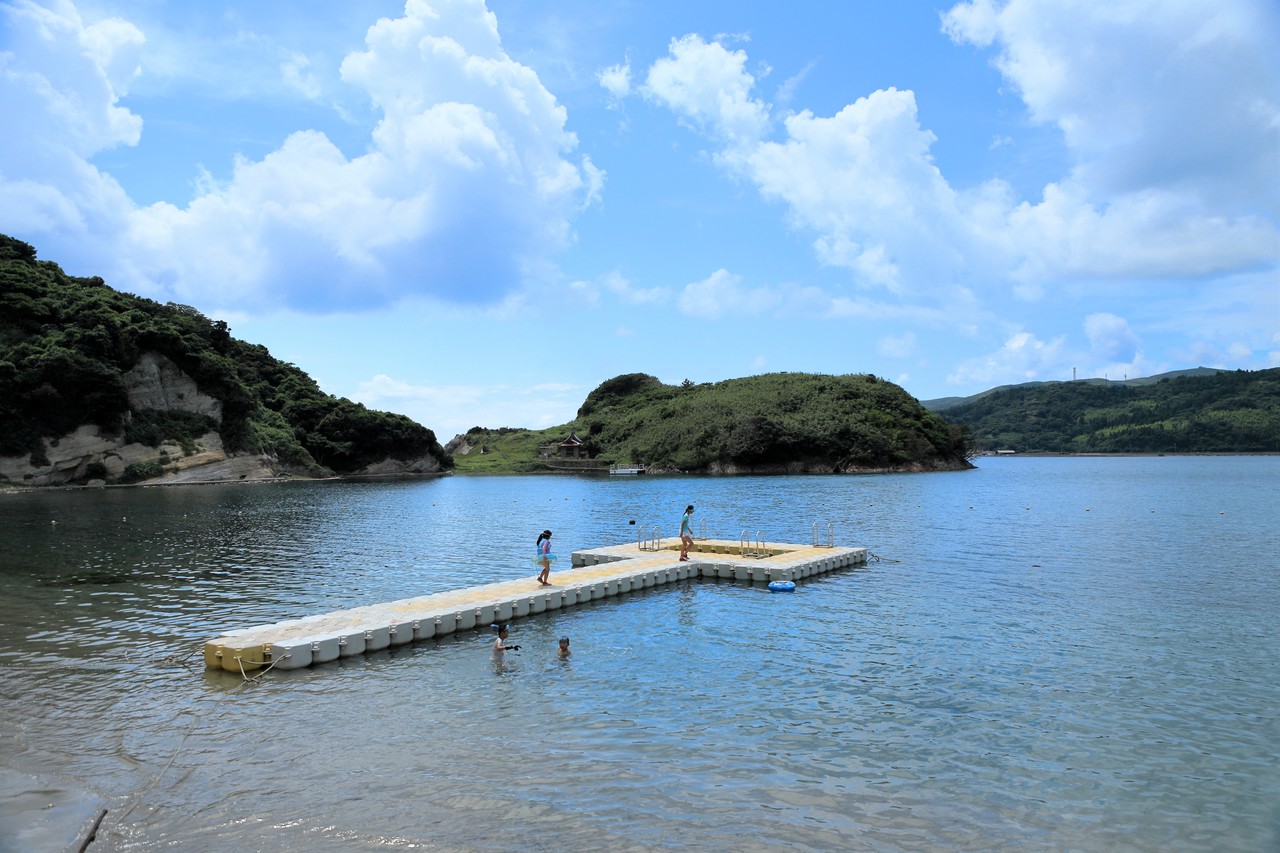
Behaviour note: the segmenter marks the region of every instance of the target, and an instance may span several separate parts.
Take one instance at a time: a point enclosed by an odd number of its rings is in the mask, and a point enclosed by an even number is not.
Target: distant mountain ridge
[[[1148,377],[1118,380],[1096,377],[1074,380],[1046,380],[997,386],[967,397],[946,397],[920,401],[922,406],[931,411],[941,412],[954,407],[967,404],[992,394],[1009,389],[1048,385],[1065,382],[1085,383],[1095,385],[1139,386],[1154,384],[1166,379],[1193,376],[1207,376],[1227,371],[1216,368],[1197,367],[1188,369],[1166,372]]]
[[[1067,453],[1280,453],[1280,367],[1257,371],[1225,371],[1202,368],[1135,380],[1032,383],[996,389],[939,412],[951,424],[967,428],[978,450],[988,451]]]

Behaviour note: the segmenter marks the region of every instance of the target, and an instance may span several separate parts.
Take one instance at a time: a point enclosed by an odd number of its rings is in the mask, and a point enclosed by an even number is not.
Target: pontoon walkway
[[[630,591],[700,577],[728,578],[765,583],[777,580],[791,581],[867,562],[866,548],[782,544],[753,547],[748,543],[702,539],[694,545],[688,562],[679,561],[676,546],[645,548],[638,543],[572,552],[572,569],[551,573],[552,586],[540,586],[530,577],[247,628],[206,642],[203,653],[208,667],[243,673],[261,668],[296,669],[462,631],[467,631]]]

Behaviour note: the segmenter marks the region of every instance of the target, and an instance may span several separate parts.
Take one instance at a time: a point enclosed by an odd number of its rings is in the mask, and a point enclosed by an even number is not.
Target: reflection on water
[[[2,496],[0,765],[78,782],[111,801],[95,850],[369,850],[416,846],[449,850],[678,849],[1275,850],[1280,730],[1273,711],[1280,679],[1278,536],[1272,492],[1280,470],[1277,458],[987,460],[978,472],[892,477],[667,478],[457,477],[418,482],[337,483],[56,492]],[[669,537],[691,501],[717,538],[760,529],[769,542],[809,541],[814,520],[835,523],[838,544],[865,545],[888,560],[804,582],[792,596],[732,582],[693,582],[644,591],[513,622],[511,641],[522,646],[495,666],[488,629],[246,682],[190,656],[204,639],[238,627],[526,575],[536,532],[551,527],[565,567],[568,549],[634,540],[637,526],[660,522]],[[560,661],[556,641],[568,634],[575,654]]]

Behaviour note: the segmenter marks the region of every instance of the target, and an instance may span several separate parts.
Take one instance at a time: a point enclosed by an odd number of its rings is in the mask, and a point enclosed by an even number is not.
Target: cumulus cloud
[[[187,205],[136,206],[87,157],[107,145],[136,143],[142,120],[116,104],[130,64],[121,57],[143,37],[121,20],[86,27],[67,1],[47,9],[28,4],[5,8],[14,28],[13,48],[3,56],[4,101],[28,108],[30,132],[0,144],[0,228],[38,239],[42,249],[63,259],[76,256],[62,248],[87,240],[111,245],[117,269],[96,269],[127,290],[236,305],[283,304],[308,311],[382,304],[413,294],[471,303],[495,303],[513,288],[544,273],[555,254],[570,243],[573,217],[598,196],[604,176],[587,157],[576,157],[577,138],[566,129],[566,113],[532,70],[511,59],[502,48],[495,19],[481,0],[407,1],[403,17],[381,19],[368,30],[364,49],[348,55],[341,65],[342,81],[365,92],[380,116],[363,154],[349,158],[320,131],[299,130],[261,160],[239,159],[225,183],[202,182],[200,194]],[[316,90],[306,62],[297,56],[281,67],[283,78],[305,92]]]
[[[1275,6],[1260,0],[1238,0],[1207,5],[1196,0],[1133,0],[1104,4],[1065,4],[1051,0],[974,0],[956,5],[943,16],[944,30],[956,41],[996,49],[995,66],[1019,92],[1034,120],[1057,125],[1077,162],[1075,178],[1099,194],[1139,192],[1157,187],[1184,192],[1211,205],[1243,210],[1257,203],[1277,211],[1277,176],[1280,172],[1280,108],[1274,96],[1279,63],[1273,49],[1278,24]]]
[[[599,70],[596,75],[598,83],[608,92],[616,103],[626,98],[631,93],[631,68],[629,61]]]
[[[1280,64],[1272,48],[1280,31],[1280,18],[1274,6],[1258,0],[1236,0],[1208,5],[1190,0],[1161,3],[1139,0],[1101,5],[1055,3],[1050,0],[975,0],[958,4],[943,16],[944,30],[956,41],[996,50],[995,65],[1020,94],[1034,120],[1058,126],[1074,164],[1069,175],[1047,187],[1040,203],[1021,203],[1010,219],[1018,238],[1034,242],[1023,263],[1023,274],[1150,277],[1206,274],[1277,261],[1276,213],[1280,210],[1280,106],[1274,92]]]
[[[733,313],[760,313],[775,307],[779,301],[777,295],[768,288],[749,289],[742,286],[742,277],[720,268],[703,280],[687,284],[680,293],[677,304],[680,311],[690,316],[714,319]]]
[[[814,254],[827,264],[848,269],[856,283],[905,297],[963,300],[971,290],[1003,285],[1024,300],[1039,300],[1053,283],[1086,279],[1148,280],[1213,275],[1277,263],[1280,237],[1275,221],[1280,191],[1280,110],[1273,91],[1279,62],[1267,47],[1275,42],[1278,17],[1274,9],[1257,0],[1235,0],[1210,6],[1187,0],[1166,5],[1140,0],[1084,7],[1045,0],[975,0],[954,6],[942,19],[944,32],[957,42],[995,51],[996,65],[1022,97],[1032,118],[1060,127],[1072,168],[1035,199],[1019,199],[1008,184],[995,179],[967,189],[952,186],[931,158],[935,135],[920,124],[914,93],[890,88],[870,93],[828,117],[802,111],[783,118],[781,139],[773,139],[770,109],[756,94],[745,53],[692,35],[672,40],[668,55],[651,64],[642,92],[718,143],[717,162],[784,205],[791,225],[813,235]]]
[[[1084,321],[1084,330],[1094,354],[1116,362],[1132,362],[1138,353],[1139,339],[1130,328],[1128,322],[1122,318],[1113,314],[1102,312],[1088,315]]]
[[[1068,378],[1061,373],[1066,339],[1062,336],[1049,341],[1042,341],[1029,332],[1021,331],[1010,336],[998,350],[963,362],[947,377],[948,384],[971,387],[990,386],[1001,383],[1041,380],[1059,380]]]
[[[136,146],[143,128],[142,118],[118,103],[138,71],[138,55],[145,38],[137,28],[116,17],[87,26],[70,2],[55,2],[47,7],[25,2],[0,6],[0,16],[5,20],[7,50],[0,52],[0,101],[16,124],[0,137],[0,227],[11,233],[66,231],[94,234],[94,240],[109,244],[123,228],[122,215],[130,207],[120,184],[88,162],[93,155],[120,145]]]
[[[756,144],[768,128],[770,119],[765,105],[752,97],[750,93],[755,83],[754,77],[745,70],[747,56],[742,50],[730,51],[718,42],[708,43],[695,34],[671,40],[668,57],[660,58],[650,67],[643,88],[645,96],[670,108],[696,127],[710,132],[731,146]]]

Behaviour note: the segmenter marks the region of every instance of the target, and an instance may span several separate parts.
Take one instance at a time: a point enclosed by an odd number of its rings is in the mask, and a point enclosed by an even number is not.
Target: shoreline
[[[1280,451],[1169,451],[1081,452],[1035,451],[1020,451],[1002,454],[993,451],[976,454],[973,458],[1005,458],[1034,457],[1038,458],[1053,457],[1109,458],[1154,457],[1237,456],[1279,456]]]
[[[248,479],[190,480],[175,482],[147,482],[106,484],[71,484],[32,486],[0,481],[0,495],[21,494],[36,492],[123,489],[172,488],[192,486],[199,487],[205,486],[236,485],[240,486],[345,481],[397,480],[404,479],[424,479],[453,475],[452,470],[439,472],[355,475],[338,475],[327,477],[308,477],[292,476]]]
[[[122,484],[90,484],[33,486],[0,481],[0,496],[39,492],[119,489],[172,488],[189,486],[254,485],[355,481],[408,480],[455,476],[534,476],[579,474],[583,472],[548,470],[538,471],[442,471],[426,473],[413,473],[338,475],[327,477],[300,477],[296,476],[227,480],[193,480],[178,482],[146,482]],[[1280,451],[1251,451],[1125,452],[1121,453],[1028,451],[1003,454],[985,452],[975,455],[972,460],[995,458],[1010,459],[1023,458],[1115,458],[1280,456]],[[652,471],[653,476],[673,475],[723,477],[771,475],[822,476],[862,476],[903,473],[950,473],[968,470],[975,466],[968,468],[913,469],[909,466],[836,472],[824,471],[757,470],[737,471]]]

